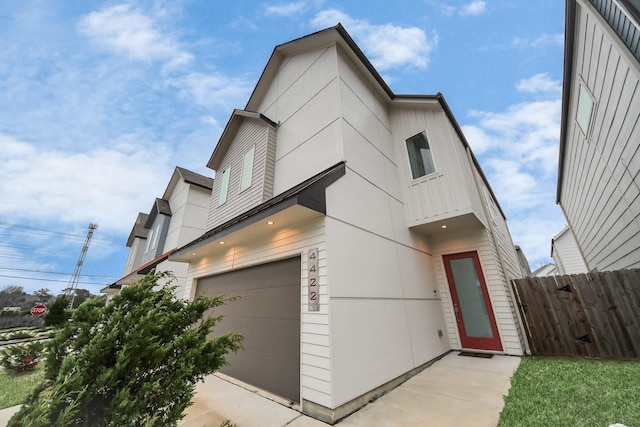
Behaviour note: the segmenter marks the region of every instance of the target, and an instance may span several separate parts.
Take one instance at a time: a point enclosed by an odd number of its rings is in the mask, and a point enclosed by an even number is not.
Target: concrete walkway
[[[490,359],[459,356],[457,352],[452,352],[387,394],[336,424],[340,427],[395,427],[399,426],[448,427],[470,426],[479,427],[495,427],[504,404],[503,397],[508,394],[511,376],[519,364],[520,358],[507,356],[495,356]],[[327,427],[327,424],[303,415],[297,410],[263,396],[262,392],[247,385],[240,386],[232,383],[223,376],[218,374],[208,376],[203,383],[198,384],[194,404],[187,409],[187,415],[179,427],[219,427],[223,421],[228,420],[240,427]],[[20,407],[16,406],[0,410],[0,426],[4,427],[10,418]]]
[[[495,356],[491,359],[461,356],[456,352],[452,352],[426,369],[387,394],[336,424],[340,427],[363,427],[367,426],[388,427],[402,426],[441,427],[473,426],[478,427],[495,427],[504,404],[503,397],[508,394],[511,376],[519,364],[520,358],[507,356]],[[198,385],[194,403],[187,411],[187,417],[180,423],[180,427],[219,427],[222,422],[228,419],[239,427],[320,427],[329,425],[306,416],[295,410],[261,396],[259,390],[240,387],[216,375],[211,375],[202,383]]]

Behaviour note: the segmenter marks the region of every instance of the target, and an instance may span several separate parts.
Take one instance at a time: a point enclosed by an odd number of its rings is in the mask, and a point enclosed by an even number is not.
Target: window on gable
[[[594,101],[591,95],[586,87],[582,82],[579,86],[578,102],[576,114],[576,121],[584,134],[587,136],[592,115]]]
[[[159,231],[160,225],[158,222],[150,231],[147,240],[147,245],[145,253],[147,253],[156,248],[159,237]]]
[[[244,155],[243,160],[242,173],[240,189],[241,192],[247,189],[251,186],[252,180],[252,173],[253,169],[254,157],[255,146],[252,146]]]
[[[220,189],[219,193],[218,202],[218,207],[226,202],[229,183],[230,171],[230,167],[229,167],[222,172]]]
[[[406,143],[413,180],[435,172],[435,167],[430,146],[425,132],[424,131],[406,140]]]

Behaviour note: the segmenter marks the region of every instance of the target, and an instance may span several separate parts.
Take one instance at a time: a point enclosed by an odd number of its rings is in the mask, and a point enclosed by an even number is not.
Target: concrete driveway
[[[452,352],[387,394],[336,424],[340,427],[390,427],[394,426],[449,427],[460,426],[495,427],[504,404],[503,397],[508,394],[510,379],[520,362],[520,358],[508,356],[495,356],[488,358],[460,356],[458,352]],[[260,391],[249,386],[240,387],[217,375],[210,375],[203,383],[198,385],[194,403],[187,411],[187,417],[180,423],[180,427],[219,427],[224,420],[228,420],[240,427],[319,427],[327,424],[303,415],[294,408],[290,408],[261,395]]]

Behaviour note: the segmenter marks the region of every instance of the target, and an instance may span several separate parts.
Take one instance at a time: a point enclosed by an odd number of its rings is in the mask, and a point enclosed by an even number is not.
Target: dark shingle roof
[[[199,174],[178,166],[176,166],[176,170],[179,172],[183,179],[186,183],[195,185],[206,189],[211,190],[213,186],[213,179]]]
[[[145,224],[148,218],[148,214],[143,213],[139,213],[135,223],[129,236],[127,242],[126,246],[130,248],[133,243],[133,241],[136,237],[146,239],[149,233],[149,229],[145,228]]]

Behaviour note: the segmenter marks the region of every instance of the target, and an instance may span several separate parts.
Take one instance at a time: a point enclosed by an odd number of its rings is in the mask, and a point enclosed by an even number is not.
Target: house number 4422
[[[318,248],[309,249],[308,256],[308,311],[319,311],[319,288],[318,269],[319,271]]]

